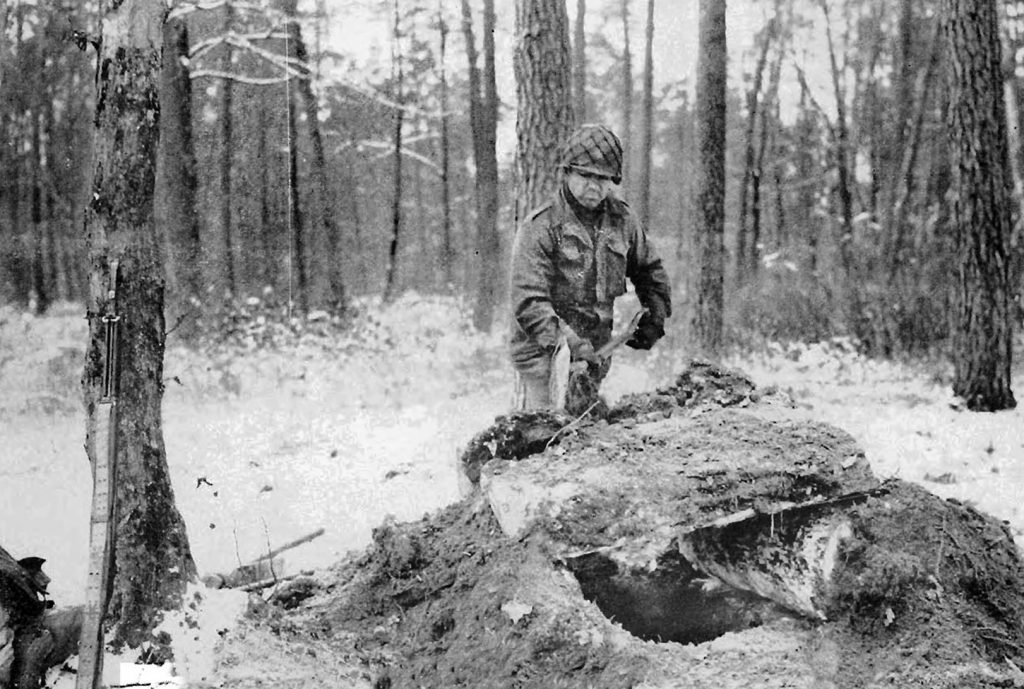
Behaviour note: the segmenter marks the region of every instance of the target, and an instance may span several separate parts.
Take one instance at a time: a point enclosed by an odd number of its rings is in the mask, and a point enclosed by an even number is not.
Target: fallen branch
[[[249,590],[248,586],[255,586],[255,590],[266,587],[257,585],[267,581],[271,582],[285,580],[279,573],[283,568],[283,561],[277,558],[280,554],[311,541],[317,538],[325,533],[325,529],[321,528],[274,549],[269,550],[251,562],[240,566],[228,573],[213,573],[202,578],[207,587],[216,589],[229,588],[244,590]]]
[[[257,558],[252,564],[255,564],[265,560],[269,560],[286,551],[316,539],[325,533],[325,528],[322,527],[314,531],[299,538],[285,544]]]

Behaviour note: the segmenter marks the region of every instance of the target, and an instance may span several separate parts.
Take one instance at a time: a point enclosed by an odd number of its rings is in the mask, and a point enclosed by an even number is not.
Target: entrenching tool
[[[552,408],[556,410],[565,410],[572,414],[581,414],[597,401],[598,382],[591,377],[589,370],[590,361],[572,361],[569,347],[565,339],[561,338],[552,357],[552,363],[549,381],[549,392]],[[630,339],[647,309],[642,309],[634,314],[623,330],[595,352],[598,363],[603,364],[617,348]]]

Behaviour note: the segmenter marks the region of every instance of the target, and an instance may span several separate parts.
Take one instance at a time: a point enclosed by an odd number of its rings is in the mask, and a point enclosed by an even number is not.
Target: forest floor
[[[200,574],[228,571],[273,547],[323,527],[325,535],[286,554],[284,575],[310,569],[321,571],[371,543],[372,530],[390,516],[399,522],[410,521],[460,500],[455,458],[471,438],[510,406],[512,379],[504,358],[502,328],[487,336],[471,330],[464,308],[456,301],[410,295],[386,310],[370,303],[344,337],[318,333],[314,323],[293,337],[279,337],[254,324],[227,345],[195,351],[170,343],[165,362],[164,434],[177,503],[186,521]],[[1019,546],[1024,543],[1024,409],[979,415],[960,410],[949,389],[949,369],[942,363],[907,364],[867,359],[842,339],[823,343],[770,345],[731,356],[723,363],[744,370],[760,387],[773,385],[790,394],[799,407],[793,413],[849,431],[864,450],[877,478],[901,477],[943,498],[954,498],[1008,523]],[[57,605],[80,602],[84,588],[90,482],[79,390],[85,324],[77,308],[70,305],[43,319],[0,310],[0,543],[16,557],[43,556]],[[216,663],[219,682],[242,687],[271,678],[300,687],[314,684],[318,677],[351,677],[353,687],[368,682],[332,643],[324,640],[284,643],[271,624],[210,622],[219,632],[231,626],[214,658],[206,639],[201,644],[206,663]],[[626,393],[654,389],[683,369],[688,358],[669,338],[651,353],[621,351],[603,390],[611,403]],[[246,603],[230,593],[221,599],[232,617]],[[1024,376],[1018,363],[1013,389],[1024,397]]]

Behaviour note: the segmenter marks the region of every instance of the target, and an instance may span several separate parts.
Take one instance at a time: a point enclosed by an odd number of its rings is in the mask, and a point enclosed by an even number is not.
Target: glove
[[[644,350],[649,350],[665,333],[662,320],[652,316],[650,312],[646,312],[640,319],[631,337],[625,344],[633,349]]]
[[[578,338],[576,341],[570,344],[571,361],[586,361],[590,363],[598,363],[598,358],[592,344],[589,340]]]

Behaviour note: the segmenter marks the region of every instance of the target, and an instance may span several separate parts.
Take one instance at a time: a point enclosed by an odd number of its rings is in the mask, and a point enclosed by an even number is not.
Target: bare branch
[[[265,12],[266,8],[258,3],[241,0],[195,0],[180,3],[172,9],[167,18],[172,19],[183,17],[197,11],[206,11],[218,9],[229,4],[233,9],[259,13]]]
[[[296,76],[291,74],[274,77],[253,77],[220,70],[210,69],[193,70],[189,76],[193,79],[207,77],[221,79],[228,79],[240,83],[244,83],[252,85],[270,85],[279,84],[287,81]]]
[[[441,172],[440,167],[436,162],[425,156],[413,150],[403,147],[401,150],[402,155],[408,158],[416,161],[422,164],[430,170],[438,174]],[[357,146],[362,147],[378,149],[382,151],[377,157],[385,157],[394,153],[394,143],[382,142],[364,140],[359,142]]]
[[[293,57],[258,47],[245,35],[229,32],[198,44],[191,55],[194,60],[204,55],[218,45],[228,45],[246,51],[299,78],[308,78],[309,74],[308,66],[302,61]],[[273,33],[258,34],[260,39],[273,36]],[[287,38],[284,34],[279,38]]]
[[[197,42],[191,46],[190,59],[194,60],[200,58],[212,49],[218,46],[229,44],[228,35],[219,35]],[[289,37],[287,33],[278,31],[272,28],[266,31],[246,34],[234,34],[235,37],[249,43],[260,40],[287,40]]]
[[[837,133],[833,124],[827,113],[815,97],[810,88],[807,79],[806,74],[801,65],[797,62],[795,58],[791,58],[791,63],[796,71],[800,87],[803,93],[808,97],[809,101],[813,107],[822,117],[828,129],[831,139],[835,142],[838,138]]]

